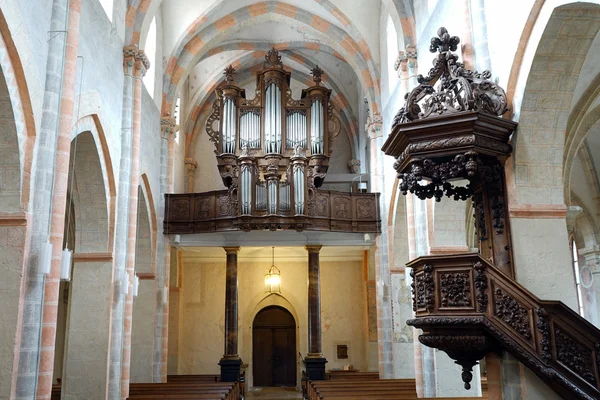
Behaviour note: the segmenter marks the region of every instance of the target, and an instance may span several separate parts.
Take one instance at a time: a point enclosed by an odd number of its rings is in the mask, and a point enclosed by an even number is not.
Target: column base
[[[306,375],[308,380],[325,380],[325,365],[327,362],[326,358],[322,357],[305,357],[304,361],[306,369]]]
[[[240,380],[240,373],[242,361],[239,357],[234,358],[222,358],[219,363],[221,370],[221,382],[234,382]]]

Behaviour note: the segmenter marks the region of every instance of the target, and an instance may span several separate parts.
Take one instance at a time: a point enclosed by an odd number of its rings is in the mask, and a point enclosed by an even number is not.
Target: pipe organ
[[[290,87],[291,72],[284,70],[279,53],[273,48],[266,56],[263,70],[257,73],[257,87],[254,99],[248,99],[244,90],[234,83],[235,70],[230,66],[225,70],[226,82],[217,89],[213,111],[206,123],[206,130],[216,148],[216,155],[220,173],[240,216],[307,216],[309,199],[321,184],[327,172],[332,142],[339,133],[340,124],[330,103],[331,91],[321,85],[322,70],[317,66],[312,71],[314,85],[302,91],[301,99],[293,99]]]

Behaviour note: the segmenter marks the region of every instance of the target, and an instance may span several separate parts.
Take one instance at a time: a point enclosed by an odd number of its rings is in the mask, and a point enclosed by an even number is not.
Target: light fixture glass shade
[[[129,276],[127,272],[125,271],[123,275],[123,277],[120,283],[120,288],[121,294],[126,295],[128,294],[129,286]]]
[[[68,249],[65,248],[62,253],[61,266],[60,279],[65,281],[69,281],[70,279],[71,271],[71,267],[72,251]]]
[[[133,286],[133,296],[136,297],[138,296],[139,286],[139,277],[136,275],[134,279]]]
[[[280,272],[278,268],[274,265],[272,265],[268,272],[265,276],[265,291],[268,293],[279,293],[281,292],[280,288],[281,282]]]
[[[38,273],[43,274],[49,274],[51,270],[51,261],[53,248],[51,243],[49,241],[42,244],[39,251],[38,260]]]

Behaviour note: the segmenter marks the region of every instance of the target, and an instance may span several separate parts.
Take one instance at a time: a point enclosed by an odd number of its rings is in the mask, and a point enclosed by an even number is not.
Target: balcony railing
[[[277,214],[270,214],[267,209],[261,210],[254,207],[250,215],[244,215],[236,201],[232,201],[228,190],[200,193],[178,194],[166,194],[164,232],[168,234],[188,234],[213,232],[263,230],[303,230],[341,232],[376,233],[381,232],[381,223],[379,215],[379,193],[352,193],[316,190],[308,197],[307,214],[295,214],[293,210],[279,210]]]

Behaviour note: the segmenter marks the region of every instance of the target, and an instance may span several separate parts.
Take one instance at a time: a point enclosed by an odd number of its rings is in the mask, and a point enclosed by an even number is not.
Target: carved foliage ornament
[[[450,36],[446,28],[442,27],[437,30],[437,36],[431,39],[430,51],[438,54],[433,62],[433,67],[426,76],[419,75],[417,79],[419,85],[406,95],[406,102],[404,107],[400,109],[394,119],[392,128],[399,124],[440,115],[468,111],[477,111],[496,116],[504,114],[507,110],[507,99],[506,94],[502,88],[488,79],[492,77],[490,71],[479,72],[466,69],[463,63],[458,62],[458,56],[452,52],[457,50],[460,39],[456,36]]]
[[[425,264],[422,273],[415,273],[415,269],[412,269],[410,274],[413,279],[413,281],[411,285],[413,297],[413,309],[415,312],[420,309],[425,309],[429,312],[432,312],[434,308],[434,296],[435,284],[433,274],[433,266],[430,264]]]
[[[276,49],[273,47],[268,53],[265,57],[265,59],[266,63],[270,66],[281,66],[282,64],[281,57]]]
[[[592,349],[585,347],[562,329],[557,327],[555,330],[554,335],[556,343],[556,351],[557,361],[558,361],[576,373],[592,385],[596,386],[596,380],[594,376],[594,360],[592,352]]]
[[[500,288],[496,288],[494,292],[495,300],[495,316],[500,319],[509,326],[526,340],[530,341],[532,337],[532,333],[530,327],[530,319],[528,310],[524,307],[515,299]]]
[[[471,299],[470,274],[467,272],[462,272],[458,273],[444,273],[440,274],[439,278],[441,297],[441,307],[468,307],[472,306]]]
[[[487,293],[488,283],[488,279],[485,273],[485,264],[479,262],[475,262],[474,267],[476,274],[474,280],[475,287],[477,295],[476,296],[478,307],[478,311],[485,314],[488,304],[488,297]]]

